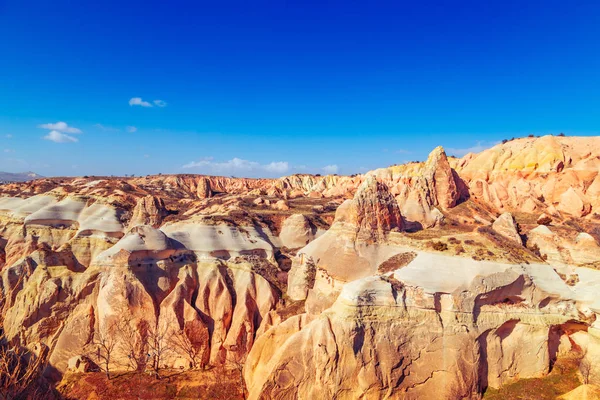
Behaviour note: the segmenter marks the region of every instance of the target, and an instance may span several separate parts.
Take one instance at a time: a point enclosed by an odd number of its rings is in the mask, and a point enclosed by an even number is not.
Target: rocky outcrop
[[[492,229],[509,240],[515,243],[515,244],[522,245],[522,240],[516,223],[512,214],[507,212],[501,215],[496,219],[492,225]]]
[[[466,187],[452,168],[442,147],[437,147],[430,154],[426,162],[414,165],[409,165],[404,168],[391,167],[388,172],[381,170],[374,171],[378,176],[382,177],[384,182],[391,181],[389,185],[396,194],[396,198],[405,219],[412,229],[432,227],[439,224],[443,219],[442,211],[456,206],[461,199],[465,199],[469,196]]]
[[[159,227],[162,223],[163,219],[168,215],[168,211],[162,198],[149,195],[138,200],[137,204],[133,210],[132,216],[130,222],[130,227],[134,227],[140,225],[149,225],[155,227]]]
[[[317,231],[316,227],[312,224],[306,216],[302,214],[293,214],[287,218],[283,223],[279,237],[283,246],[293,249],[303,247],[313,240]]]
[[[402,230],[402,217],[396,199],[390,194],[386,185],[380,182],[373,176],[368,176],[359,188],[356,193],[353,200],[348,200],[339,207],[336,213],[335,222],[347,225],[355,229],[358,238],[365,239],[385,236],[390,230]]]
[[[399,208],[395,198],[390,194],[386,185],[378,181],[375,176],[368,176],[359,188],[352,200],[347,200],[337,209],[334,222],[328,231],[298,251],[298,255],[293,261],[288,280],[288,294],[292,299],[299,300],[307,299],[307,307],[318,311],[331,304],[335,299],[344,283],[373,274],[381,263],[391,256],[395,247],[389,243],[389,237],[402,229],[403,223]]]
[[[197,187],[197,191],[196,191],[198,198],[203,199],[209,198],[212,196],[212,192],[210,182],[211,181],[207,178],[203,178],[198,181]]]
[[[572,187],[560,195],[560,201],[557,208],[558,210],[566,213],[576,217],[582,217],[589,214],[591,211],[591,206],[589,202],[582,193],[577,191]]]

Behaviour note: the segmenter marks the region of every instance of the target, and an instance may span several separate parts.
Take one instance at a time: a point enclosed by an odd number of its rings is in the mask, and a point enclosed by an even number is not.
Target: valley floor
[[[114,373],[109,381],[102,372],[84,373],[70,373],[65,376],[56,389],[67,399],[74,400],[94,400],[173,399],[245,399],[246,393],[238,370],[224,370],[220,368],[215,368],[207,371],[183,371],[171,370],[161,371],[161,379],[156,379],[148,373],[120,372]]]

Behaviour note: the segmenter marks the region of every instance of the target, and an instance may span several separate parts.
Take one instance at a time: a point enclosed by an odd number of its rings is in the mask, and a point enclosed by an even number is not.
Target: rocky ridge
[[[119,338],[109,364],[111,369],[184,368],[245,362],[244,377],[252,398],[480,398],[487,388],[498,388],[522,378],[545,376],[559,357],[580,354],[583,362],[600,358],[597,325],[598,233],[600,138],[543,137],[514,140],[459,159],[447,156],[440,146],[424,162],[394,166],[351,177],[297,175],[275,179],[249,179],[185,175],[130,178],[50,178],[0,186],[0,287],[6,339],[27,347],[43,345],[48,349],[47,378],[58,381],[83,356],[98,364],[98,342],[107,337]],[[158,337],[169,337],[169,349],[163,355],[156,345]],[[304,307],[289,315],[289,306],[304,301]],[[590,369],[590,379],[600,381],[600,370]]]

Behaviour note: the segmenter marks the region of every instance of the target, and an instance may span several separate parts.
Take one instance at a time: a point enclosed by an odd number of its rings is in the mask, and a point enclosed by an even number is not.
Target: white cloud
[[[126,131],[127,129],[127,132],[131,133],[135,133],[137,131],[137,127],[133,126],[127,126]]]
[[[277,173],[284,173],[288,171],[289,170],[289,166],[288,162],[271,162],[271,163],[267,165],[264,167],[266,171]]]
[[[462,157],[469,153],[478,153],[482,151],[492,147],[500,142],[493,142],[477,141],[475,145],[467,148],[445,148],[446,154],[451,155],[458,157]]]
[[[257,162],[241,159],[237,157],[227,161],[221,162],[216,161],[211,157],[207,157],[197,161],[188,163],[182,167],[186,169],[199,169],[202,173],[229,175],[241,174],[245,176],[259,176],[279,174],[285,174],[289,169],[289,162],[272,162],[268,164],[261,164]]]
[[[167,105],[167,103],[165,101],[161,100],[154,100],[153,102],[156,106],[161,107],[166,107]]]
[[[56,123],[50,123],[44,124],[37,126],[40,128],[66,133],[75,134],[81,134],[82,132],[80,129],[68,126],[68,124],[64,122],[60,121]]]
[[[13,138],[13,135],[11,134],[7,134],[6,133],[5,138],[9,139]]]
[[[99,123],[98,123],[94,125],[94,126],[104,131],[111,132],[118,132],[119,130],[118,128],[114,128],[109,126],[105,126]]]
[[[4,153],[13,153],[16,152],[12,149],[4,149]]]
[[[152,104],[146,101],[142,100],[142,98],[138,97],[134,97],[129,100],[129,105],[132,106],[152,107]]]
[[[335,174],[338,172],[339,168],[337,165],[328,165],[324,167],[321,170],[327,174]]]
[[[43,137],[46,141],[47,140],[57,143],[71,143],[78,142],[78,139],[74,137],[64,134],[56,130],[52,130],[47,135]]]

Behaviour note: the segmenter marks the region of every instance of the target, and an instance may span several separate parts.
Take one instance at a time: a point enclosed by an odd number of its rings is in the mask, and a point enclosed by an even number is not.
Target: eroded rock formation
[[[589,382],[600,383],[600,334],[597,326],[599,266],[600,138],[547,137],[516,139],[459,159],[447,156],[440,146],[424,162],[393,166],[350,177],[297,175],[275,179],[250,179],[186,175],[131,178],[50,178],[0,186],[0,287],[5,339],[28,347],[48,349],[47,377],[58,380],[66,373],[106,368],[98,354],[100,341],[116,340],[109,369],[188,368],[245,363],[244,376],[251,398],[426,398],[439,399],[480,398],[487,388],[498,388],[520,379],[547,375],[558,358],[576,355],[589,366]],[[169,350],[162,353],[158,338],[168,338]]]

